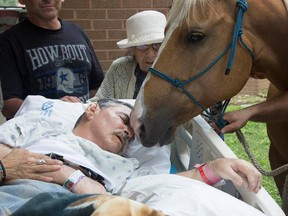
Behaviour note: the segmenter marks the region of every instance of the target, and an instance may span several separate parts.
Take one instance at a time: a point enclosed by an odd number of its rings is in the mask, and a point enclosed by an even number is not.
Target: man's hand
[[[229,122],[229,124],[224,127],[220,130],[216,125],[213,121],[212,127],[217,131],[215,132],[223,134],[228,133],[232,133],[240,129],[246,125],[249,120],[251,114],[249,110],[247,109],[243,109],[241,110],[228,112],[224,114],[223,119]]]
[[[44,173],[54,172],[55,171],[60,170],[63,164],[61,161],[49,158],[49,157],[42,154],[32,153],[26,150],[16,148],[18,149],[11,149],[10,153],[3,158],[1,160],[5,169],[6,173],[6,180],[19,179],[31,179],[43,181],[48,182],[52,182],[54,177],[46,176],[45,177]],[[42,159],[47,163],[39,166],[38,161]]]
[[[208,163],[210,169],[213,174],[227,180],[230,180],[235,184],[241,187],[243,187],[245,182],[247,182],[249,191],[258,192],[261,187],[262,181],[262,176],[260,172],[251,164],[245,160],[237,159],[220,158],[210,162]]]

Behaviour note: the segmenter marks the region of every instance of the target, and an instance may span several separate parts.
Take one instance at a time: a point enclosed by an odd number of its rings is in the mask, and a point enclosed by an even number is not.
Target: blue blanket
[[[81,216],[91,215],[112,216],[114,215],[121,216],[135,215],[140,216],[164,216],[163,214],[150,208],[147,206],[128,199],[116,196],[108,195],[96,195],[88,194],[84,195],[74,194],[46,192],[47,193],[41,193],[35,196],[27,202],[19,209],[10,216],[14,216]]]
[[[80,195],[76,194],[56,193],[41,193],[31,199],[18,210],[11,215],[14,216],[29,216],[33,215],[38,216],[36,215],[47,216],[64,216],[68,215],[72,216],[81,215],[91,215],[95,210],[92,204],[86,206],[82,208],[66,209],[69,205],[77,201],[93,196],[94,195]]]

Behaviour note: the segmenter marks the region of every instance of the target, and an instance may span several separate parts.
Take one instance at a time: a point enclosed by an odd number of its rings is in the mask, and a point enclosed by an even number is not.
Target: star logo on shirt
[[[62,71],[60,76],[59,76],[61,80],[61,84],[63,84],[64,81],[68,81],[67,77],[68,75],[68,73],[63,74],[65,73],[63,72]]]

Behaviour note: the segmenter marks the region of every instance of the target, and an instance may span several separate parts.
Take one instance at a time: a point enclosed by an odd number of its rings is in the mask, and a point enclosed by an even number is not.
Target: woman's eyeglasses
[[[147,51],[150,47],[152,47],[154,51],[158,51],[161,45],[161,43],[157,43],[153,44],[145,45],[135,46],[137,50],[143,51]]]

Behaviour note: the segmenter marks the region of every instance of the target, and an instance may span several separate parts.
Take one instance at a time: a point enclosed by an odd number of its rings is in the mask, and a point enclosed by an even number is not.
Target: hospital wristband
[[[64,182],[63,187],[71,191],[72,193],[73,188],[86,176],[79,170],[78,170],[74,172],[67,178],[68,179]]]
[[[214,185],[213,184],[207,177],[204,172],[203,167],[207,164],[205,163],[203,164],[195,164],[194,167],[198,169],[199,172],[201,177],[204,181],[206,183],[210,185]]]
[[[207,162],[203,168],[208,180],[211,182],[212,182],[213,185],[217,183],[221,180],[222,180],[222,178],[215,176],[211,171],[209,167],[209,163],[208,164]]]
[[[6,178],[6,174],[4,166],[1,160],[0,161],[0,184],[3,180],[4,182]]]

